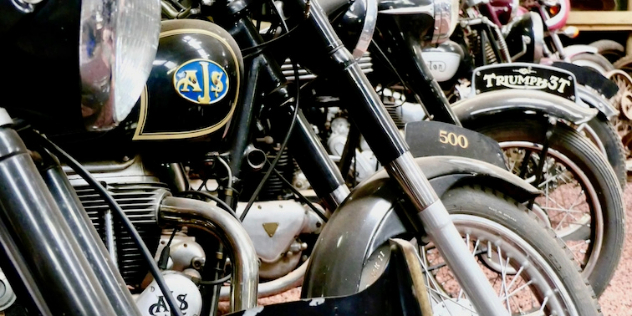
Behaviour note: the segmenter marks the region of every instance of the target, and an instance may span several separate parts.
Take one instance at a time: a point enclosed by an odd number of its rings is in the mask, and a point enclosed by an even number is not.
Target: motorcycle
[[[507,155],[509,165],[513,172],[535,183],[541,183],[546,197],[540,201],[547,213],[556,217],[563,209],[572,210],[574,202],[560,202],[561,192],[570,190],[569,186],[582,187],[581,191],[577,192],[582,204],[589,205],[591,216],[592,220],[576,218],[568,225],[556,223],[558,233],[577,248],[577,238],[588,240],[588,232],[576,234],[580,231],[568,227],[572,226],[576,228],[593,220],[605,220],[604,224],[616,227],[610,236],[602,235],[606,243],[592,241],[593,249],[586,252],[606,254],[599,245],[613,245],[613,251],[602,258],[583,255],[583,250],[575,252],[598,295],[605,289],[618,263],[619,251],[622,242],[624,211],[620,193],[615,187],[617,182],[598,153],[587,154],[588,144],[578,145],[583,136],[576,130],[586,131],[590,134],[609,135],[608,148],[620,148],[617,135],[601,114],[593,119],[582,120],[565,114],[559,115],[562,105],[569,101],[567,110],[577,109],[578,99],[586,100],[586,94],[566,90],[566,95],[559,82],[556,89],[545,89],[550,106],[524,104],[525,99],[539,97],[539,92],[532,91],[537,87],[528,87],[522,100],[508,90],[502,103],[491,106],[492,94],[478,102],[474,99],[455,103],[453,108],[456,113],[466,113],[461,118],[464,125],[492,137],[500,142]],[[471,72],[471,87],[463,92],[480,97],[499,89],[523,89],[526,84],[508,81],[504,83],[505,76],[515,81],[515,77],[560,78],[568,78],[576,87],[574,73],[551,67],[520,63],[511,63],[504,65],[493,65],[477,68]],[[538,34],[538,14],[525,14],[507,28],[506,40],[508,44],[516,43],[527,48],[521,56],[518,52],[515,44],[510,56],[517,56],[519,60],[537,60]],[[489,47],[490,57],[504,56],[497,49],[505,40],[494,23],[483,23],[485,18],[472,17],[463,24],[475,27],[468,29],[469,43],[481,43],[473,47]],[[556,121],[534,115],[533,108],[551,113],[553,117],[560,117],[563,121]],[[514,105],[514,111],[503,110],[507,115],[496,114],[496,109],[504,109]],[[477,49],[478,57],[483,63],[487,57]],[[617,172],[621,184],[625,183],[625,176],[621,177],[622,172]],[[437,62],[436,56],[429,56],[430,63]],[[594,197],[583,199],[583,193]],[[539,158],[544,155],[549,156],[545,161]],[[458,50],[447,51],[448,53],[457,54]],[[464,34],[458,41],[465,42]],[[544,164],[548,165],[543,169],[538,169]],[[458,73],[456,68],[452,74]]]
[[[513,200],[501,198],[503,192],[522,203],[539,192],[501,168],[471,159],[446,156],[413,160],[406,145],[354,58],[339,40],[319,3],[299,1],[286,3],[289,23],[283,37],[302,65],[319,66],[322,76],[336,78],[351,115],[386,169],[346,196],[346,186],[299,112],[300,89],[291,90],[266,46],[273,43],[263,42],[246,10],[262,3],[236,1],[204,4],[215,23],[196,20],[165,21],[158,36],[157,1],[106,3],[95,0],[67,4],[50,0],[15,8],[16,2],[3,2],[2,33],[6,44],[1,56],[12,61],[7,67],[17,82],[27,82],[33,71],[66,70],[58,74],[68,80],[56,80],[41,88],[59,103],[53,107],[28,97],[18,104],[7,103],[2,112],[1,206],[2,267],[19,300],[31,314],[106,315],[207,314],[215,309],[220,285],[231,279],[231,305],[233,310],[254,309],[240,313],[285,314],[300,312],[330,315],[340,312],[372,315],[433,313],[429,308],[450,311],[458,302],[483,315],[505,315],[513,310],[533,308],[559,314],[599,315],[590,291],[550,231],[532,218]],[[258,262],[254,247],[241,221],[248,218],[248,205],[239,216],[233,211],[244,156],[258,127],[281,141],[279,154],[288,143],[315,190],[322,199],[340,204],[319,236],[305,279],[303,295],[313,299],[256,309]],[[382,11],[402,23],[441,20],[448,32],[456,19],[445,2],[413,5],[408,2],[384,4]],[[201,162],[197,170],[216,177],[220,184],[217,196],[189,191],[181,161]],[[484,258],[502,271],[504,307],[474,257]],[[70,183],[57,158],[83,179]],[[141,154],[114,164],[104,159],[131,152]],[[95,137],[78,131],[110,129],[119,122],[121,127]],[[153,280],[143,289],[134,287],[149,269]],[[141,295],[133,302],[124,276],[138,279],[130,288]],[[25,95],[31,86],[17,85],[2,91]],[[516,293],[533,288],[526,297],[528,303],[516,303]],[[413,237],[422,251],[422,262],[412,241],[394,237]],[[282,155],[277,154],[265,173],[271,174]],[[159,243],[161,228],[169,229],[169,239]],[[434,285],[430,297],[426,297],[425,277]],[[463,291],[448,288],[436,289],[457,281]],[[212,200],[214,204],[183,197],[187,195]],[[139,93],[141,98],[134,114],[129,114]],[[158,38],[160,44],[154,62],[150,63]],[[81,94],[82,118],[75,104]],[[86,168],[65,151],[74,152]],[[39,38],[43,31],[57,36]],[[82,83],[70,90],[67,82]],[[147,246],[156,247],[156,260]],[[226,257],[230,257],[230,270],[225,270]],[[433,274],[449,267],[450,273]],[[454,282],[439,279],[452,275]],[[456,299],[443,300],[450,292]],[[296,55],[307,47],[308,55]],[[214,256],[200,256],[201,250]]]
[[[564,68],[574,73],[578,79],[578,82],[590,88],[593,93],[583,93],[588,104],[593,105],[600,102],[596,94],[608,99],[618,113],[608,115],[604,112],[610,120],[622,141],[623,148],[617,149],[613,145],[605,146],[612,148],[604,152],[617,150],[621,152],[620,156],[625,158],[625,164],[616,164],[614,158],[609,156],[609,160],[613,166],[621,166],[620,170],[615,169],[620,176],[620,180],[625,180],[625,176],[630,169],[628,161],[630,157],[629,130],[629,97],[632,86],[632,78],[626,72],[619,69],[621,64],[619,61],[624,52],[623,45],[610,40],[600,40],[587,45],[572,45],[564,47],[560,38],[562,34],[572,38],[576,37],[579,31],[571,26],[562,30],[570,11],[570,4],[566,1],[556,1],[552,2],[540,1],[528,3],[525,9],[539,13],[549,34],[551,50],[547,45],[543,46],[545,55],[552,60],[562,60],[569,63],[553,62],[555,66]],[[592,95],[592,99],[586,99]]]
[[[548,78],[552,76],[574,78],[572,73],[554,68],[519,64],[509,67],[497,66],[477,69],[478,75],[473,78],[477,95],[450,106],[434,78],[434,73],[445,80],[453,77],[457,70],[454,62],[460,59],[457,46],[447,42],[432,50],[435,58],[426,59],[428,50],[419,55],[419,48],[427,46],[413,31],[401,32],[396,24],[381,16],[377,20],[377,32],[369,49],[370,55],[358,53],[359,62],[374,86],[381,87],[379,92],[391,116],[400,129],[406,127],[406,140],[415,156],[427,156],[439,154],[434,150],[460,149],[453,154],[482,160],[504,167],[542,189],[546,195],[528,203],[535,213],[559,234],[571,249],[598,294],[603,292],[618,263],[624,231],[624,213],[621,191],[608,163],[601,155],[575,128],[590,121],[597,125],[603,124],[594,119],[596,110],[581,109],[571,98],[577,98],[574,81],[566,96],[555,89],[551,91],[498,90],[500,86],[485,90],[487,82],[483,77],[509,75],[521,70],[533,77]],[[314,96],[308,105],[321,110],[311,111],[310,121],[316,125],[324,142],[335,157],[340,159],[341,174],[346,175],[352,170],[351,183],[365,180],[380,167],[372,150],[361,141],[357,131],[349,127],[349,119],[339,109],[345,107],[331,91],[326,78],[313,81],[314,75],[301,69],[302,73],[297,77]],[[496,151],[487,146],[472,147],[457,138],[463,132],[456,131],[454,126],[442,125],[431,131],[427,123],[419,121],[427,116],[436,121],[460,125],[479,131],[499,141],[504,151],[499,160],[495,155]],[[441,142],[435,146],[427,146],[428,142],[436,139]],[[565,195],[573,195],[575,201],[564,200]],[[292,74],[286,61],[287,76]]]
[[[584,127],[579,128],[606,156],[616,173],[623,189],[627,181],[626,153],[614,126],[608,122],[618,116],[620,94],[626,91],[617,89],[617,85],[610,81],[611,77],[605,71],[596,74],[588,61],[600,58],[607,62],[603,56],[596,55],[596,49],[587,45],[574,45],[564,48],[561,43],[560,34],[570,11],[570,6],[567,1],[546,1],[530,2],[526,8],[519,7],[517,2],[498,1],[484,2],[475,1],[468,4],[467,17],[462,20],[468,34],[454,39],[467,51],[468,47],[475,56],[473,60],[474,65],[479,66],[497,63],[525,62],[546,64],[572,72],[578,85],[576,95],[580,100],[571,100],[582,106],[596,108],[601,112]],[[545,30],[549,36],[551,49],[544,38]],[[471,71],[467,70],[461,76],[471,77]],[[462,94],[467,93],[467,87],[459,87]],[[456,77],[445,84],[455,84]],[[614,107],[610,104],[609,99],[613,101]]]

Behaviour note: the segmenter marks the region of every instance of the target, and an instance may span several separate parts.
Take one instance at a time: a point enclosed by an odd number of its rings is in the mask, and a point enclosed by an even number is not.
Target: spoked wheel
[[[552,238],[553,232],[535,220],[524,208],[493,192],[476,187],[463,187],[449,192],[442,200],[450,212],[453,221],[466,242],[507,310],[513,315],[578,315],[594,313],[592,298],[586,302],[579,304],[577,295],[586,297],[591,295],[568,258],[568,250],[560,248],[561,244]],[[433,308],[434,315],[478,315],[436,248],[431,243],[420,247],[421,259],[425,274],[425,279]],[[574,293],[578,289],[584,288],[584,293]],[[550,264],[558,260],[562,265]]]
[[[601,207],[598,202],[597,194],[595,189],[585,175],[574,162],[557,150],[549,149],[544,166],[542,179],[538,187],[543,191],[544,196],[537,198],[536,202],[548,217],[548,223],[558,236],[566,241],[575,258],[588,273],[594,269],[594,260],[589,262],[590,253],[600,253],[600,249],[594,249],[603,244],[603,219]],[[542,145],[527,142],[515,141],[508,141],[500,143],[505,153],[506,160],[513,173],[519,175],[532,185],[536,185],[535,180],[535,172],[541,160]]]
[[[473,128],[497,140],[505,152],[507,165],[511,171],[536,186],[545,193],[534,202],[548,215],[548,224],[564,241],[573,254],[598,295],[604,291],[617,266],[621,253],[624,234],[624,212],[622,200],[622,193],[615,175],[603,156],[584,138],[575,130],[561,123],[554,127],[546,157],[541,157],[548,122],[544,120],[530,119],[503,120],[497,119]],[[545,159],[539,183],[535,183],[537,169],[542,159]]]
[[[606,76],[618,86],[619,90],[616,95],[611,98],[611,102],[619,112],[619,116],[612,120],[617,132],[621,138],[626,152],[626,170],[632,170],[632,79],[628,73],[618,69],[609,72]]]

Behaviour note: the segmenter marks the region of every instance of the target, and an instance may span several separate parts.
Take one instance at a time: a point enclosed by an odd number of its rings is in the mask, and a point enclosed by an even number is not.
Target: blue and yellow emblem
[[[208,105],[220,101],[227,93],[229,86],[228,76],[225,70],[219,65],[212,61],[204,59],[195,59],[186,62],[175,71],[174,78],[174,86],[179,95],[188,100],[197,104]]]

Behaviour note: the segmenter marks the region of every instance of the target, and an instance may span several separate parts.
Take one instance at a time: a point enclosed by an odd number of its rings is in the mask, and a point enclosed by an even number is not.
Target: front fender
[[[407,203],[402,201],[403,196],[402,191],[395,181],[391,180],[385,171],[381,171],[359,185],[341,205],[330,219],[322,232],[311,256],[309,267],[304,279],[302,297],[313,297],[348,295],[359,292],[359,285],[344,280],[361,280],[360,275],[366,258],[390,238],[413,231],[412,227],[399,219]],[[506,170],[484,162],[467,158],[448,156],[416,158],[417,162],[439,196],[452,187],[466,183],[474,183],[495,189],[511,196],[520,202],[525,202],[540,194],[538,190]]]
[[[619,111],[614,108],[607,99],[590,90],[584,86],[578,85],[577,87],[578,97],[585,105],[596,109],[603,114],[606,118],[610,119],[619,115]]]
[[[501,90],[499,91],[486,92],[458,102],[453,105],[453,111],[465,126],[468,122],[492,115],[513,111],[522,112],[534,112],[544,114],[562,119],[578,125],[588,122],[597,115],[598,110],[589,108],[582,108],[575,103],[560,97],[545,92],[529,90]]]

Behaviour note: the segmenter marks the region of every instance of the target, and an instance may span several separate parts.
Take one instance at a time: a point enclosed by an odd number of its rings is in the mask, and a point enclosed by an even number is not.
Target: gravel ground
[[[604,316],[617,316],[632,315],[632,224],[632,183],[629,182],[624,194],[624,200],[626,211],[626,237],[623,254],[618,268],[609,286],[599,300],[603,311]]]
[[[626,240],[624,246],[624,251],[618,268],[610,285],[599,300],[604,316],[632,316],[632,218],[632,183],[628,184],[624,195],[624,199],[626,210]],[[297,300],[300,295],[300,288],[296,288],[281,294],[259,300],[259,304],[265,305],[287,301]],[[228,306],[222,303],[220,310],[226,311]]]

